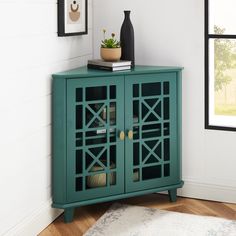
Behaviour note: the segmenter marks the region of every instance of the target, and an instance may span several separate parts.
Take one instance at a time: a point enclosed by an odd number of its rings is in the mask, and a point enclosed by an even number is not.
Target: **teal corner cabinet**
[[[90,70],[85,67],[53,75],[52,111],[53,175],[53,207],[64,209],[64,218],[66,223],[73,220],[74,209],[80,206],[168,190],[171,201],[176,201],[176,190],[184,185],[181,176],[181,77],[182,67],[172,67],[137,66],[133,70],[117,72]]]

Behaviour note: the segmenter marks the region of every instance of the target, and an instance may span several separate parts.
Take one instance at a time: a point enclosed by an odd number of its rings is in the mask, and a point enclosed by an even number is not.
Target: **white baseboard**
[[[198,182],[191,180],[184,180],[184,185],[182,189],[178,189],[178,194],[179,196],[195,198],[200,199],[216,201],[232,203],[236,203],[236,187],[224,186],[212,184],[207,184]]]
[[[51,206],[51,201],[49,201],[45,203],[30,215],[17,225],[16,226],[5,233],[4,236],[36,236],[52,222],[63,212],[62,210],[54,209]]]

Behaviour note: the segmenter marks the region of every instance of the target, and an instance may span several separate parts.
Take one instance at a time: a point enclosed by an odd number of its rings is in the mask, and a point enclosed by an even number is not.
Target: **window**
[[[205,127],[208,129],[231,130],[236,131],[236,15],[235,11],[236,7],[236,0],[205,0]]]

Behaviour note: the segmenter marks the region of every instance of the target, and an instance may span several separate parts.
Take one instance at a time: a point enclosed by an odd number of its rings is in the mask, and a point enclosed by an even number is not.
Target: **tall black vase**
[[[133,26],[130,19],[130,11],[124,11],[125,18],[121,27],[120,38],[122,51],[121,60],[129,60],[132,62],[132,66],[133,68],[135,64],[135,60],[134,43],[134,31]]]

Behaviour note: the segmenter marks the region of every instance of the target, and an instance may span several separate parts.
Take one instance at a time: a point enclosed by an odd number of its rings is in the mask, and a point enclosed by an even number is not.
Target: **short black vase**
[[[122,51],[121,60],[129,60],[132,62],[132,66],[133,68],[135,64],[135,60],[134,43],[134,31],[133,26],[130,19],[130,11],[124,11],[125,18],[121,27],[120,36],[121,47]]]

